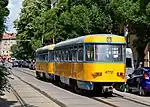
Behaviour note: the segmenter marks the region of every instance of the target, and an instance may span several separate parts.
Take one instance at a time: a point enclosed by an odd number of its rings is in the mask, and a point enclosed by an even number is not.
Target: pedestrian
[[[139,67],[137,68],[141,68],[143,63],[144,62],[140,62]]]

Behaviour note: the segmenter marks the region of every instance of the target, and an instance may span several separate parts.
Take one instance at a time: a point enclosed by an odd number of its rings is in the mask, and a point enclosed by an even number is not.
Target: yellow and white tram
[[[54,45],[50,45],[37,49],[36,52],[36,73],[37,77],[47,79],[54,79],[54,46],[56,45],[52,44]]]
[[[116,83],[122,84],[122,83],[126,82],[125,74],[126,70],[126,57],[125,53],[126,47],[126,41],[124,37],[116,35],[108,34],[98,34],[94,35],[89,35],[76,38],[64,41],[56,44],[53,49],[54,53],[54,62],[53,60],[54,67],[48,66],[46,66],[47,61],[44,68],[48,70],[48,69],[52,69],[55,78],[54,78],[56,82],[62,82],[60,83],[66,84],[75,88],[75,89],[94,90],[100,90],[104,91],[107,90],[112,90],[112,86]],[[41,71],[42,72],[44,71],[49,72],[43,69],[42,71],[38,66],[44,66],[43,62],[38,62],[37,60],[37,70]],[[45,51],[41,51],[43,55]],[[50,63],[50,60],[48,60],[48,63]],[[38,50],[37,53],[39,52]]]

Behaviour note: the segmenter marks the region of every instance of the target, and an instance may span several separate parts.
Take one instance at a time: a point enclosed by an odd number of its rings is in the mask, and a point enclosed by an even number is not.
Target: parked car
[[[19,65],[17,60],[16,60],[12,62],[12,67],[18,67],[18,65]]]
[[[23,61],[24,60],[19,60],[18,63],[18,67],[22,67]]]
[[[28,60],[22,62],[22,67],[29,68],[29,64],[32,62]]]
[[[135,91],[139,93],[139,95],[146,95],[148,91],[149,93],[150,91],[150,67],[143,67],[135,69],[133,73],[128,75],[129,77],[127,80],[126,84],[126,88],[127,92],[134,92],[132,91],[136,92]]]

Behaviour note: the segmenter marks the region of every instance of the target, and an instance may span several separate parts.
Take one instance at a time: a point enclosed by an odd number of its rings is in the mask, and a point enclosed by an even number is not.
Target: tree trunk
[[[139,66],[140,62],[142,62],[142,66],[141,64],[142,68],[144,65],[144,58],[145,56],[144,49],[140,49],[138,52],[138,57],[136,67],[137,69]]]

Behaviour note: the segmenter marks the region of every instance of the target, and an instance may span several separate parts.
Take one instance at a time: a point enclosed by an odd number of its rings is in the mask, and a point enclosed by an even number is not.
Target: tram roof
[[[125,38],[122,36],[117,35],[113,34],[94,34],[92,35],[87,35],[71,39],[65,40],[67,41],[63,41],[61,42],[56,44],[55,47],[58,48],[56,47],[66,46],[74,44],[85,43],[108,43],[106,39],[108,38],[106,37],[112,37],[112,39],[113,39],[111,43],[126,43]]]
[[[53,45],[48,45],[40,48],[35,51],[37,52],[44,51],[53,50],[55,45],[56,44],[51,44]]]

